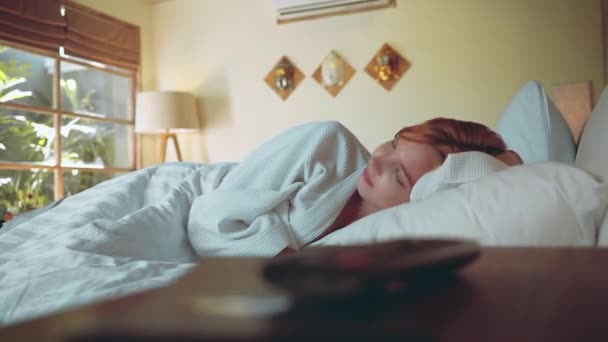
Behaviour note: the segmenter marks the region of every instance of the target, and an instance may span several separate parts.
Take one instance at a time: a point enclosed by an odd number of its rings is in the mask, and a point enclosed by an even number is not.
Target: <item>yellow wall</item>
[[[398,8],[277,26],[270,0],[174,0],[153,4],[153,14],[157,86],[162,90],[191,91],[203,100],[205,131],[198,135],[180,137],[187,160],[206,161],[238,160],[258,144],[289,126],[313,120],[339,120],[356,133],[369,148],[391,137],[398,128],[440,115],[475,120],[494,126],[510,97],[527,80],[538,79],[548,87],[557,83],[593,79],[599,86],[602,71],[599,0],[492,0],[398,0]],[[413,63],[413,67],[389,94],[376,84],[361,70],[384,41],[390,43]],[[344,56],[358,71],[338,98],[332,98],[309,76],[332,48]],[[263,82],[264,76],[283,53],[289,56],[308,77],[286,102],[281,101]]]
[[[152,2],[148,0],[75,0],[77,2],[105,13],[139,26],[141,34],[141,45],[142,49],[141,60],[140,84],[141,90],[152,90],[156,88],[155,71],[155,56],[153,34],[153,27]],[[155,151],[157,140],[154,136],[142,136],[143,151],[142,160],[142,165],[147,165],[156,162],[156,155]]]
[[[173,0],[154,2],[147,0],[76,0],[81,3],[141,26],[142,32],[142,89],[180,90],[192,92],[202,100],[204,131],[200,134],[179,136],[185,160],[208,161],[239,160],[255,146],[289,126],[313,120],[339,120],[356,133],[369,149],[391,136],[397,128],[441,115],[479,121],[494,127],[500,113],[519,86],[531,79],[538,79],[550,90],[552,85],[571,81],[594,80],[597,94],[602,84],[602,67],[599,0],[512,0],[508,1],[466,0],[398,0],[398,8],[276,26],[271,0]],[[391,92],[386,92],[364,73],[363,68],[374,52],[387,41],[414,64],[410,70]],[[310,75],[332,48],[343,56],[356,68],[356,75],[337,98],[332,98],[311,79]],[[281,55],[288,55],[308,77],[287,101],[283,102],[262,82],[264,76]],[[148,165],[156,161],[156,138],[144,138],[143,164]]]

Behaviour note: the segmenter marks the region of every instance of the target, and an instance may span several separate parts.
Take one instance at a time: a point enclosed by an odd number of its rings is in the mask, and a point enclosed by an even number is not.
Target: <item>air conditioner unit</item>
[[[285,23],[300,20],[317,18],[341,14],[348,14],[362,11],[386,8],[396,6],[396,0],[273,0],[273,4],[277,14],[277,23]]]

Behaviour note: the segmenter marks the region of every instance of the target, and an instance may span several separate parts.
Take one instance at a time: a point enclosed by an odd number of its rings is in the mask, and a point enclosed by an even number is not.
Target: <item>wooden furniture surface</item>
[[[562,248],[487,248],[482,251],[481,257],[461,271],[458,276],[432,279],[396,294],[368,296],[355,301],[317,304],[301,302],[300,309],[273,316],[248,317],[240,314],[238,302],[223,302],[224,312],[204,309],[213,305],[214,291],[232,295],[223,299],[238,299],[239,289],[248,284],[254,297],[280,300],[285,294],[260,281],[259,274],[263,259],[235,259],[210,266],[204,262],[172,286],[66,312],[1,329],[0,336],[1,341],[122,340],[127,339],[237,341],[280,340],[301,341],[307,340],[414,341],[608,341],[608,330],[605,323],[608,312],[608,249]],[[226,279],[234,279],[229,284],[223,283]]]

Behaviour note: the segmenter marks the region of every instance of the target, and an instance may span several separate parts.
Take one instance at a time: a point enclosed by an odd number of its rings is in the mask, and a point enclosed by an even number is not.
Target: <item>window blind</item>
[[[62,0],[65,10],[66,30],[63,45],[66,54],[73,56],[129,68],[137,68],[140,63],[140,32],[139,27],[99,12],[69,0]]]
[[[72,56],[96,61],[130,69],[137,69],[140,63],[140,30],[138,26],[123,21],[69,0],[13,0],[9,1],[0,1],[0,38],[7,41],[33,47],[56,54],[62,45],[66,54]],[[60,14],[63,6],[65,15]]]
[[[0,38],[7,41],[32,47],[56,54],[64,39],[66,28],[66,23],[60,12],[61,5],[60,0],[12,0],[10,1],[0,1]]]

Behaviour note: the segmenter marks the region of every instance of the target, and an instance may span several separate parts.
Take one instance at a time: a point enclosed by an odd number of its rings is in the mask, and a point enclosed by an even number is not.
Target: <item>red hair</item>
[[[505,152],[507,147],[500,135],[484,125],[479,123],[445,118],[435,118],[420,124],[403,128],[395,136],[395,142],[400,139],[431,145],[439,151],[445,160],[447,154],[470,151],[477,151],[486,153],[495,156]]]

